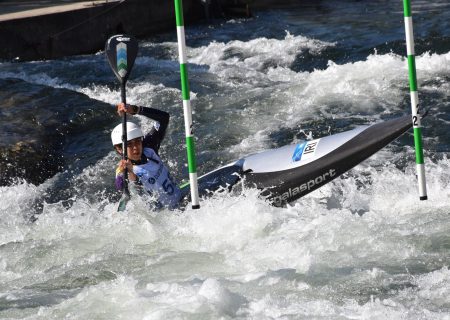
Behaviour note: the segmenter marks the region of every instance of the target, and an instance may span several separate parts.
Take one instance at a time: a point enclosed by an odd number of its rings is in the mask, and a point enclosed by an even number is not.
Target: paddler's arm
[[[171,116],[167,112],[153,108],[144,107],[132,105],[127,104],[126,113],[133,115],[138,114],[147,117],[156,121],[152,129],[144,136],[143,143],[143,147],[152,148],[157,154],[160,147],[161,142],[164,138],[169,122]],[[118,104],[118,112],[120,116],[124,109],[122,104]]]
[[[120,117],[123,115],[123,110],[126,110],[127,115],[128,114],[134,115],[138,114],[153,119],[159,123],[159,130],[164,135],[168,125],[171,116],[167,112],[153,108],[139,106],[127,104],[126,108],[123,107],[123,103],[120,103],[117,107],[117,111]]]

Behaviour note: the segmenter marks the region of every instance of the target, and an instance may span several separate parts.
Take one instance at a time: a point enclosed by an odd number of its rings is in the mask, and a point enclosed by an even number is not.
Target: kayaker
[[[117,107],[117,111],[120,117],[125,112],[131,115],[138,114],[152,119],[156,121],[150,131],[144,135],[140,127],[133,122],[127,122],[127,151],[128,159],[119,161],[116,173],[116,178],[115,185],[118,190],[122,190],[124,186],[124,176],[125,166],[128,170],[128,178],[131,183],[140,184],[147,193],[154,196],[157,200],[157,207],[168,207],[170,210],[176,208],[182,197],[182,193],[171,177],[168,169],[162,161],[158,153],[162,141],[165,135],[169,122],[170,116],[167,112],[153,108],[141,107],[120,103]],[[116,151],[122,156],[122,124],[118,124],[113,130],[111,134],[112,143]]]

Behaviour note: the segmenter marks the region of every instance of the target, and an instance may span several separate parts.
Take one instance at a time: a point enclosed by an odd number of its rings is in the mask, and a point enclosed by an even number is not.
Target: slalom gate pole
[[[190,100],[190,94],[188,78],[185,35],[182,0],[175,0],[175,8],[179,56],[180,70],[183,105],[186,139],[186,143],[188,163],[192,208],[196,209],[200,208],[199,201],[197,175],[194,138],[192,127],[192,110]]]
[[[418,114],[418,108],[419,104],[418,95],[415,59],[414,40],[413,30],[412,15],[410,0],[403,0],[406,41],[409,76],[409,81],[411,102],[412,118],[414,134],[414,140],[416,156],[416,163],[418,179],[420,200],[427,200],[427,195],[425,175],[424,160],[422,142],[422,131],[420,114]]]

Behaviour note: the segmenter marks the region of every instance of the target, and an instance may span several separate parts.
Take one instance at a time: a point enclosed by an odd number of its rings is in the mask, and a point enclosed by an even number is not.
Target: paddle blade
[[[118,208],[117,212],[125,211],[126,207],[127,204],[130,199],[130,195],[126,192],[124,192],[119,202]]]
[[[105,50],[109,63],[114,73],[121,83],[125,83],[129,76],[135,60],[138,50],[138,43],[136,39],[132,36],[128,35],[115,35],[107,40]]]

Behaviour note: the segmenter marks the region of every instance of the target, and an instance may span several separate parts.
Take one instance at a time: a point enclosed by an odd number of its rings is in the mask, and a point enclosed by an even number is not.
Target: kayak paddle
[[[121,86],[121,102],[126,105],[126,84],[134,63],[138,49],[138,42],[134,37],[127,35],[114,35],[107,40],[105,50],[108,61],[114,73],[120,82]],[[119,204],[118,211],[124,211],[127,203],[130,198],[130,194],[128,186],[128,171],[125,167],[124,178],[124,184],[122,196]],[[122,159],[127,161],[127,135],[126,114],[124,112],[122,122]]]

